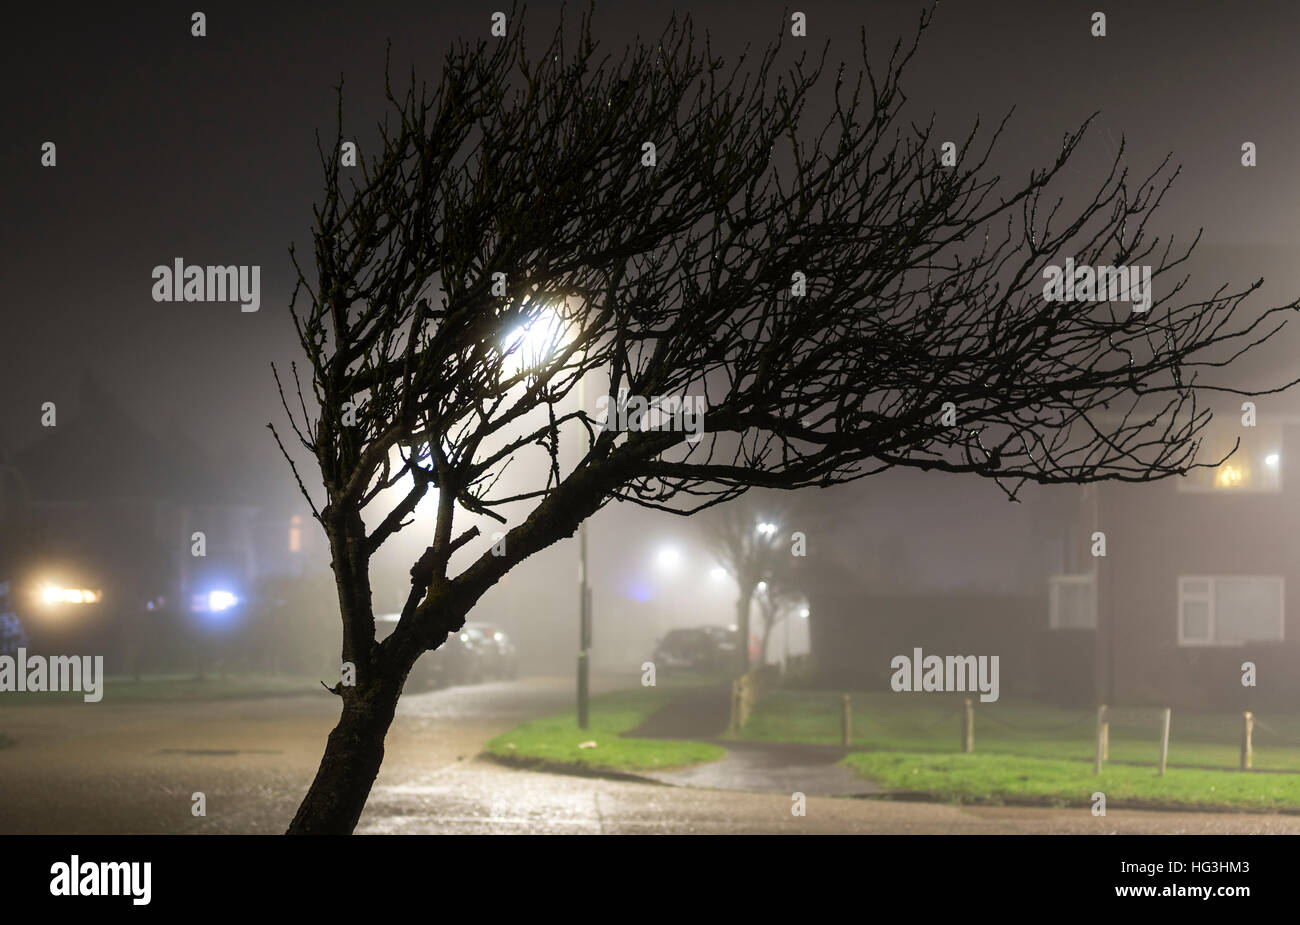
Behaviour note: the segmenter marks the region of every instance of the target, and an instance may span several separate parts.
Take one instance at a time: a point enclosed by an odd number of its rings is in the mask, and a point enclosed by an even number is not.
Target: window
[[[1276,492],[1281,490],[1281,456],[1282,430],[1280,422],[1261,419],[1256,426],[1206,432],[1196,459],[1197,463],[1207,464],[1225,460],[1216,468],[1197,468],[1178,480],[1179,491],[1190,492],[1225,493]]]
[[[1279,576],[1184,576],[1179,579],[1179,645],[1236,645],[1256,641],[1279,641],[1283,639],[1283,615],[1284,579]]]
[[[1094,577],[1090,574],[1060,575],[1051,577],[1049,581],[1050,599],[1049,626],[1053,629],[1095,629],[1097,625],[1096,594]]]

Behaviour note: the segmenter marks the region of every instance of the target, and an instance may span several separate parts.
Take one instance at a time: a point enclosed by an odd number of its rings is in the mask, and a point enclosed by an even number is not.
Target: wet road
[[[387,757],[358,831],[369,833],[1006,833],[1300,833],[1300,816],[1114,811],[1100,819],[1085,809],[965,808],[947,805],[817,796],[812,774],[827,772],[820,759],[810,763],[806,816],[791,815],[790,771],[766,768],[783,792],[745,792],[562,776],[507,768],[477,757],[483,742],[524,719],[570,708],[573,684],[569,678],[534,678],[405,696],[388,742]],[[0,731],[16,743],[0,751],[0,833],[277,833],[283,831],[313,775],[326,736],[337,715],[337,701],[323,692],[298,698],[170,704],[4,706],[0,711]],[[193,817],[190,799],[196,791],[206,795],[207,816]],[[694,783],[708,783],[706,771]]]
[[[320,689],[300,697],[177,703],[125,703],[12,705],[0,706],[0,733],[16,742],[0,751],[0,833],[282,833],[315,773],[327,735],[337,719],[338,699]],[[404,695],[388,739],[386,758],[376,787],[405,786],[474,758],[486,740],[527,719],[572,708],[573,680],[555,677],[491,683]],[[207,816],[192,815],[193,793],[204,793]],[[594,692],[614,686],[608,679],[593,678]]]

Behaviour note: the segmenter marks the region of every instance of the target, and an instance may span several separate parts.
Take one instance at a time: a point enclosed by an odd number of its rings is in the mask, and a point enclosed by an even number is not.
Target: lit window
[[[293,515],[290,520],[290,524],[288,540],[288,548],[290,552],[296,553],[301,551],[301,515]]]
[[[1276,492],[1281,490],[1282,470],[1279,448],[1282,442],[1281,422],[1261,419],[1255,427],[1230,429],[1212,426],[1203,436],[1196,461],[1206,467],[1194,469],[1178,481],[1179,490],[1186,492],[1237,493]],[[1217,466],[1209,465],[1221,461]]]
[[[1248,642],[1283,640],[1284,628],[1283,618],[1284,580],[1281,576],[1235,576],[1213,577],[1194,576],[1179,578],[1179,645],[1238,645]]]
[[[1237,488],[1247,482],[1247,471],[1244,466],[1227,463],[1217,469],[1215,483],[1217,488]]]

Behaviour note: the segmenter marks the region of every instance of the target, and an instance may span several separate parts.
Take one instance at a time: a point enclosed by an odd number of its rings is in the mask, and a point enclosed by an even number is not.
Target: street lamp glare
[[[526,324],[518,325],[507,334],[502,348],[511,355],[506,365],[506,372],[512,374],[542,366],[565,345],[572,335],[558,309],[549,305],[539,315]]]

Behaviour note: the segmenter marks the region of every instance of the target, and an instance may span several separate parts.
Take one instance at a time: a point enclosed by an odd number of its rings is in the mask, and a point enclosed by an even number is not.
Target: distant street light
[[[762,522],[758,524],[757,530],[760,534],[769,537],[775,534],[777,528],[776,524],[769,522]]]
[[[215,612],[220,612],[228,609],[234,606],[238,601],[236,596],[231,592],[224,590],[212,590],[208,596],[208,610]]]

